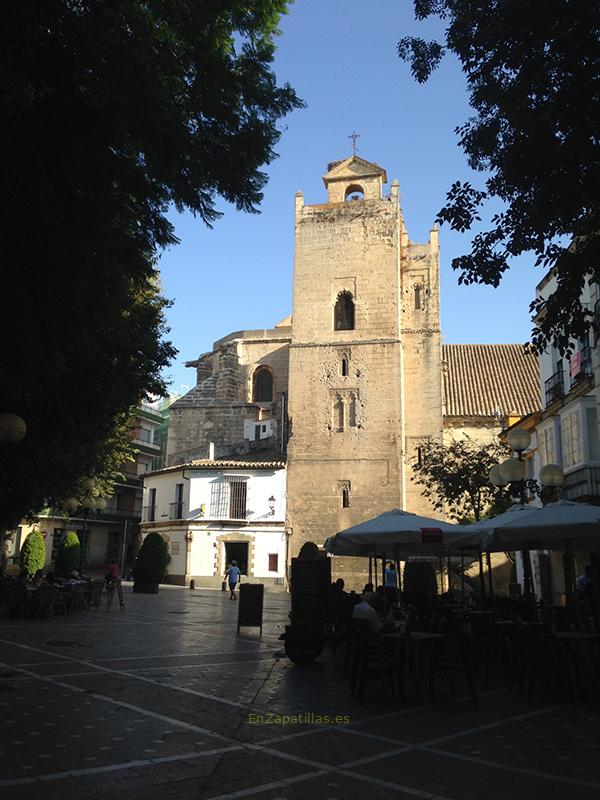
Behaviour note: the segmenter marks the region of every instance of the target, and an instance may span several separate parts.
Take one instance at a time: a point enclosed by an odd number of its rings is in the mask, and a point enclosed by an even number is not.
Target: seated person
[[[373,583],[370,582],[365,584],[363,590],[362,594],[362,598],[369,601],[375,597],[374,587]]]
[[[80,583],[79,577],[79,573],[77,570],[73,570],[73,571],[69,573],[63,583],[64,588],[71,589],[75,585]]]
[[[354,608],[352,614],[353,619],[365,620],[369,623],[374,634],[391,631],[395,630],[395,624],[393,619],[390,615],[382,621],[379,616],[373,605],[376,601],[376,597],[373,592],[369,593],[364,593],[361,600]],[[368,598],[370,594],[374,597],[372,599]]]
[[[585,567],[584,573],[576,579],[576,589],[579,594],[588,597],[592,595],[592,568],[590,564]]]

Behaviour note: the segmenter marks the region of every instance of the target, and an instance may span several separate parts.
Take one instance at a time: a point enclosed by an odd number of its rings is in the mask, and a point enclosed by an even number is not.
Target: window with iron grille
[[[246,503],[247,497],[247,481],[244,479],[231,479],[228,481],[230,494],[229,501],[229,517],[233,519],[245,519],[247,515]]]
[[[247,519],[247,478],[241,477],[226,477],[212,483],[211,490],[210,516],[214,518]]]

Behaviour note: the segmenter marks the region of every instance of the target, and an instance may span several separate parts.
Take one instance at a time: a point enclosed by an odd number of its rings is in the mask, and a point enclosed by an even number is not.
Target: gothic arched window
[[[423,285],[418,284],[414,286],[415,310],[419,310],[423,308]]]
[[[253,402],[272,402],[273,398],[273,375],[270,369],[265,366],[259,366],[255,371],[253,377]]]
[[[355,326],[355,311],[353,299],[351,293],[347,291],[343,291],[338,294],[334,310],[334,330],[353,330]]]

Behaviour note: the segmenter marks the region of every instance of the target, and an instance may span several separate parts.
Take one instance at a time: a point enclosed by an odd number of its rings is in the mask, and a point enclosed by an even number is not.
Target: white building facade
[[[566,499],[591,501],[594,497],[600,499],[600,432],[598,420],[598,388],[594,375],[600,367],[596,343],[591,338],[585,341],[573,341],[574,352],[569,359],[563,358],[555,347],[551,347],[539,357],[542,404],[542,418],[537,427],[537,444],[540,466],[554,462],[562,466],[565,477],[563,495]],[[537,287],[537,297],[547,297],[556,290],[556,279],[551,272]],[[585,285],[582,296],[582,303],[592,311],[598,291],[595,285]]]
[[[167,542],[171,559],[168,569],[168,582],[187,586],[192,579],[198,587],[220,588],[226,567],[233,560],[237,561],[244,580],[264,583],[267,588],[284,588],[287,542],[285,523],[286,501],[286,478],[285,465],[282,461],[216,460],[204,459],[146,474],[144,481],[144,504],[141,529],[143,539],[151,531],[158,531]]]
[[[584,285],[581,302],[595,317],[595,329],[585,341],[572,341],[573,352],[570,358],[564,358],[553,345],[539,356],[541,395],[541,413],[535,427],[535,477],[539,480],[539,469],[548,464],[557,464],[562,467],[565,482],[559,494],[563,499],[600,504],[600,394],[600,355],[597,323],[600,319],[598,286],[593,283]],[[561,552],[537,552],[532,558],[537,594],[550,602],[564,603],[565,589]],[[557,288],[556,276],[550,271],[536,288],[537,298],[548,298]],[[576,574],[581,575],[589,561],[589,553],[574,552]]]

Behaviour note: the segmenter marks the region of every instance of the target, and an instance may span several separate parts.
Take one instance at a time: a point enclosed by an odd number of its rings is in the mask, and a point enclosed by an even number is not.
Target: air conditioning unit
[[[284,578],[280,577],[276,577],[274,580],[274,584],[277,585],[283,585],[284,583]]]

